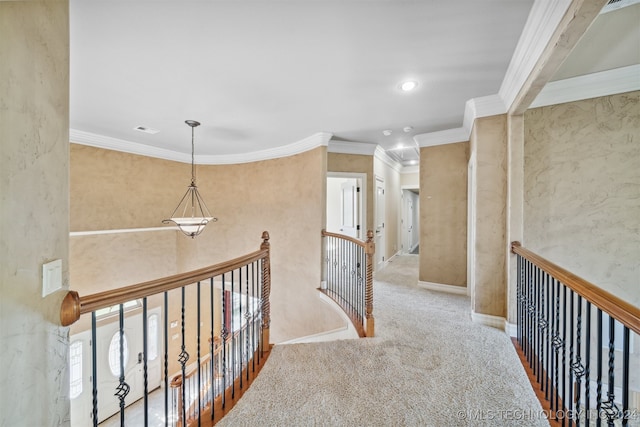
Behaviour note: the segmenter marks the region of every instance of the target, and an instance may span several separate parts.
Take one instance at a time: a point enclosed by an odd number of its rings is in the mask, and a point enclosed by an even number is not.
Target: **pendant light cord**
[[[194,153],[194,127],[192,127],[192,157],[192,178],[191,185],[195,186],[195,172]]]

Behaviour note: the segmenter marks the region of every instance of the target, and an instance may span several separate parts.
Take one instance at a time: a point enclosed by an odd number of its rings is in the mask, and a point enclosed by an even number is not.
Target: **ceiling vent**
[[[149,134],[156,134],[160,131],[155,129],[142,126],[138,126],[133,129],[135,130]]]
[[[604,14],[613,11],[626,7],[639,3],[640,3],[640,0],[609,0],[603,8],[599,14]]]

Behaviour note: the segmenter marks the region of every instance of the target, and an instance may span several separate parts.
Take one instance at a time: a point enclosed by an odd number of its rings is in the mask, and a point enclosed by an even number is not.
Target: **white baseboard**
[[[504,317],[497,316],[478,313],[472,311],[471,316],[473,322],[491,327],[502,330],[507,332],[507,323]]]
[[[443,292],[460,295],[467,295],[468,291],[466,286],[462,287],[462,286],[449,285],[430,282],[423,281],[419,281],[418,285],[426,289],[441,292]]]
[[[517,329],[518,325],[513,323],[509,323],[508,321],[505,321],[505,331],[509,336],[514,338],[517,337]]]
[[[352,323],[350,319],[341,307],[334,301],[324,293],[319,291],[318,294],[321,300],[326,303],[342,318],[345,323],[344,327],[337,328],[332,330],[301,337],[278,343],[279,344],[292,344],[317,342],[332,341],[346,339],[358,339],[359,337],[358,333]]]

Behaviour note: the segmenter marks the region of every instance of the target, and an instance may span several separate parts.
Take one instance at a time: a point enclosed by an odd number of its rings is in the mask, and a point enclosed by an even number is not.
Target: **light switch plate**
[[[59,259],[42,265],[42,284],[43,282],[42,296],[45,297],[50,294],[62,288],[62,260]]]

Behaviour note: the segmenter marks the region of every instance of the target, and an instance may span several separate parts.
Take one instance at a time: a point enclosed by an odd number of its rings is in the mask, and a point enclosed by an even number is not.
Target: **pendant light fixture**
[[[173,223],[186,235],[193,238],[202,232],[207,223],[218,221],[210,213],[196,186],[196,181],[194,157],[194,128],[201,124],[193,120],[186,120],[185,123],[192,128],[191,174],[191,182],[186,192],[171,215],[170,219],[166,219],[162,221],[164,224]]]

